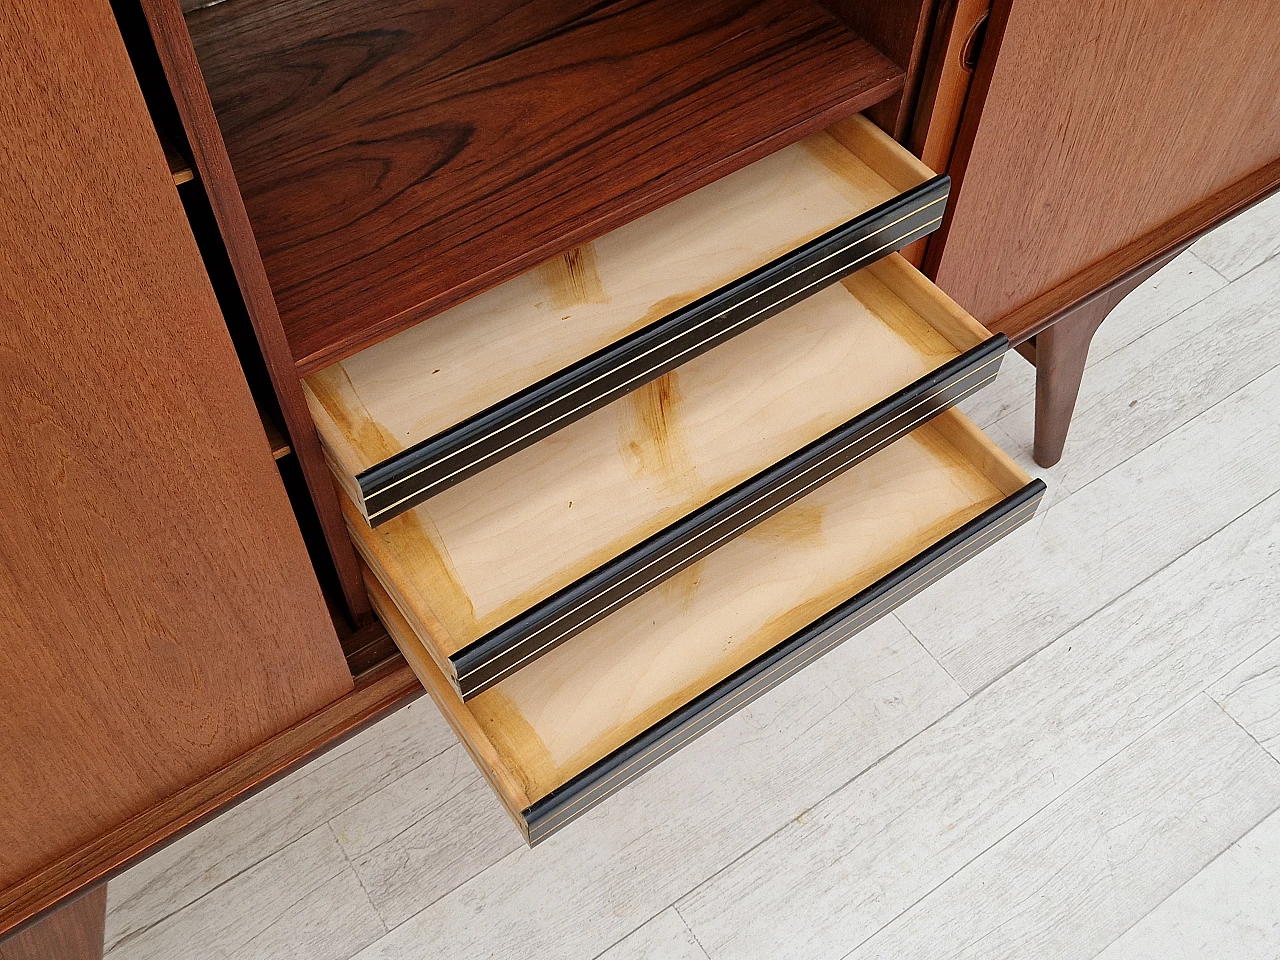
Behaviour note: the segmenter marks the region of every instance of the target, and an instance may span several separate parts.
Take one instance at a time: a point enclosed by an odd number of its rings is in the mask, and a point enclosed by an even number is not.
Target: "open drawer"
[[[819,292],[714,349],[374,529],[367,526],[355,505],[343,497],[349,530],[363,556],[424,641],[443,672],[464,697],[472,696],[540,656],[888,443],[994,377],[1008,342],[987,332],[896,253]]]
[[[783,149],[600,238],[305,378],[308,401],[335,474],[367,521],[377,525],[656,378],[856,270],[937,229],[950,186],[860,115]]]
[[[954,409],[942,414],[708,555],[702,562],[620,608],[530,665],[465,703],[447,681],[420,634],[375,579],[369,582],[374,604],[391,634],[531,844],[543,839],[721,720],[1032,517],[1045,486],[1027,475]]]

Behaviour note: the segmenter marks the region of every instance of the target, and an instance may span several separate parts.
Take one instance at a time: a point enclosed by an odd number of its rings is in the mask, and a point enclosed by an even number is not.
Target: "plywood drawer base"
[[[641,597],[619,608],[527,666],[464,703],[397,604],[373,577],[369,580],[375,608],[531,844],[543,839],[766,690],[1031,518],[1045,488],[1029,478],[962,415],[951,409],[778,512]]]
[[[821,291],[720,346],[374,529],[350,499],[345,504],[350,532],[363,556],[397,602],[451,683],[467,697],[551,650],[621,602],[629,602],[817,484],[822,483],[993,378],[1007,342],[991,336],[896,254]]]
[[[771,156],[307,378],[307,397],[336,476],[370,524],[382,523],[669,372],[937,228],[945,207],[950,180],[935,175],[863,117],[854,117]]]

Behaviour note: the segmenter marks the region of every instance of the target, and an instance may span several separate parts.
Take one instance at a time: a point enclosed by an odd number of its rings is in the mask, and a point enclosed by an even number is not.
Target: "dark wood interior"
[[[292,352],[303,373],[324,366],[890,95],[903,84],[903,71],[811,0],[618,0],[602,3],[556,1],[487,3],[327,0],[238,0],[193,11],[186,20]]]

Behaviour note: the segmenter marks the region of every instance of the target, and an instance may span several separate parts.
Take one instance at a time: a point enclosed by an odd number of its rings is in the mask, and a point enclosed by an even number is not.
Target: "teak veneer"
[[[458,681],[456,654],[465,659],[467,646],[727,492],[985,342],[990,335],[895,254],[827,288],[659,379],[373,529],[344,496],[350,531],[359,548],[452,681]],[[945,407],[908,407],[901,424],[881,439],[886,442]],[[975,389],[995,374],[999,354],[981,360],[988,370],[971,374],[967,389]]]
[[[50,863],[75,852],[350,691],[353,684],[281,480],[111,9],[105,1],[81,4],[15,4],[0,16],[0,275],[0,476],[6,491],[0,548],[0,891],[7,891]],[[0,930],[8,922],[0,895]]]
[[[781,679],[910,595],[913,590],[872,589],[980,516],[986,519],[963,548],[956,546],[934,560],[943,571],[1031,517],[1042,489],[958,412],[951,409],[720,548],[657,589],[646,593],[465,704],[444,677],[422,634],[375,579],[369,581],[371,599],[398,645],[530,842],[537,842]],[[804,631],[849,604],[822,633]],[[776,664],[767,661],[792,641],[797,647]]]
[[[904,83],[902,71],[811,0],[641,0],[532,2],[238,0],[191,11],[186,20],[293,354],[303,372],[311,372],[610,230],[886,97]]]

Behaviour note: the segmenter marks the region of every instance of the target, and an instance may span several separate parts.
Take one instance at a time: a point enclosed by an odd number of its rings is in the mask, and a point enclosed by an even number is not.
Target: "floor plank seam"
[[[1194,250],[1189,251],[1198,260],[1220,277],[1227,281],[1227,286],[1242,280],[1257,269],[1266,265],[1280,255],[1280,249],[1269,254],[1263,259],[1235,278],[1230,278],[1211,263],[1196,255]]]
[[[1195,881],[1217,861],[1225,855],[1256,828],[1279,810],[1280,805],[1269,813],[1262,817],[1216,854],[1198,870],[1157,902],[1148,910],[1137,918],[1093,956],[1097,957],[1102,955],[1121,939],[1185,887]],[[1207,697],[1221,709],[1221,705],[1206,692],[1202,695]],[[1228,717],[1239,727],[1239,723],[1224,710]],[[1259,744],[1264,753],[1270,754]],[[1251,738],[1257,744],[1256,738]]]
[[[1068,795],[1095,776],[1106,766],[1114,761],[1140,741],[1153,734],[1180,712],[1188,708],[1197,698],[1208,695],[1202,689],[1167,710],[1146,727],[1072,782],[1014,826],[937,883],[839,958],[846,960],[883,931],[909,912],[956,876],[1048,809],[1065,800]],[[1219,856],[1267,817],[1263,816],[1215,856]]]
[[[1187,305],[1165,319],[1134,340],[1099,357],[1094,362],[1086,362],[1086,375],[1094,363],[1100,363],[1104,360],[1140,343],[1160,331],[1168,324],[1178,319],[1188,312],[1212,297],[1229,289],[1232,285],[1248,276],[1256,270],[1270,262],[1274,257],[1269,258],[1252,268],[1235,281],[1229,281],[1223,286],[1210,292],[1193,303]],[[1175,426],[1165,433],[1157,437],[1140,449],[1136,450],[1123,460],[1119,462],[1107,471],[1123,464],[1155,443],[1184,426],[1228,398],[1224,397],[1210,406],[1199,411],[1188,420]],[[1034,406],[1035,401],[1034,397],[1016,406],[1004,413],[992,422],[991,426],[1003,425],[1004,421]],[[1153,366],[1166,356],[1182,348],[1184,344],[1180,342],[1167,350],[1158,357],[1152,358]],[[1079,417],[1087,408],[1075,410],[1075,417]],[[1241,389],[1255,381],[1251,380],[1237,389]],[[1259,376],[1264,376],[1275,368],[1274,367]],[[1099,478],[1095,477],[1088,482],[1090,483]],[[1209,264],[1205,264],[1209,269],[1213,269]],[[1078,491],[1072,491],[1072,495]]]
[[[1134,339],[1095,356],[1091,349],[1086,361],[1086,371],[1095,364],[1118,353],[1200,304],[1205,300],[1230,286],[1232,281],[1195,254],[1193,250],[1189,249],[1179,256],[1189,256],[1223,281],[1222,285],[1205,293],[1194,300],[1180,305],[1178,309]],[[1136,301],[1139,297],[1140,287],[1120,302],[1123,304],[1132,297]],[[1158,278],[1164,269],[1154,275],[1152,279]],[[1172,267],[1176,260],[1167,265]],[[1116,309],[1122,309],[1118,305]]]
[[[239,878],[264,862],[303,838],[299,837],[263,858],[238,870],[217,883],[212,887],[192,900],[140,928],[131,931],[112,943],[107,950],[108,954],[154,929],[175,916],[197,905],[223,887]]]
[[[971,696],[947,668],[943,662],[938,658],[898,615],[896,611],[889,614],[918,645],[921,649],[938,667],[964,696],[966,701]]]
[[[471,782],[463,781],[455,791],[443,797],[433,806],[424,810],[414,819],[393,835],[362,852],[362,856],[367,856],[402,837],[425,819],[456,799],[471,786]],[[463,750],[461,743],[455,743],[432,759],[441,757],[450,750]],[[347,854],[346,848],[338,837],[339,846],[343,848],[344,855],[355,869],[356,864]],[[344,810],[327,821],[328,825],[333,829],[333,821],[348,811]],[[405,776],[420,768],[415,767],[413,771],[407,771]],[[463,757],[464,762],[469,762],[469,758]],[[334,827],[335,838],[338,832]],[[400,778],[391,783],[399,782]]]
[[[425,903],[416,911],[394,925],[388,924],[381,911],[375,903],[375,910],[389,933],[408,923],[443,899],[449,896],[455,892],[511,858],[528,849],[522,845],[512,850],[507,854],[466,878],[447,891]]]
[[[263,862],[259,861],[258,863],[244,869],[222,881],[213,888],[187,905],[146,927],[130,933],[112,945],[108,955],[142,934],[151,930],[185,910],[189,909],[202,901],[219,889]],[[315,890],[309,890],[296,899],[291,899],[281,905],[277,900],[271,904],[275,911],[263,928],[246,943],[251,942],[272,926],[291,909],[296,906]],[[339,875],[336,873],[324,878],[323,883]],[[303,838],[298,838],[295,843]],[[285,849],[292,844],[280,849]]]
[[[1211,263],[1197,255],[1193,248],[1189,248],[1187,252],[1225,282],[1224,288],[1234,282],[1234,281]]]
[[[1276,757],[1266,746],[1259,741],[1255,735],[1236,718],[1234,714],[1208,692],[1208,686],[1204,693],[1224,715],[1243,733],[1270,759],[1280,765],[1280,757]],[[1255,655],[1268,644],[1280,639],[1280,631],[1276,636],[1271,638],[1267,643],[1255,650],[1251,656]],[[1217,681],[1211,681],[1210,686]]]
[[[1270,375],[1280,368],[1279,364],[1257,375],[1217,401],[1201,410],[1187,420],[1175,426],[1140,449],[1136,450],[1104,471],[1070,492],[1060,500],[1050,504],[1050,510],[1065,502],[1088,488],[1117,469],[1123,466],[1158,443],[1189,426],[1221,405],[1233,399],[1236,395],[1250,387],[1258,381]]]
[[[693,939],[699,950],[707,960],[711,960],[711,956],[709,952],[702,943],[696,933],[680,911],[677,903],[672,903],[672,909],[690,935]]]
[[[674,908],[676,904],[672,901],[623,935],[592,956],[589,960],[599,960],[642,929],[662,915],[666,910]]]
[[[931,721],[919,730],[856,773],[854,775],[808,805],[801,813],[811,811],[852,784],[858,779],[874,769],[907,745],[969,702],[970,698],[966,697]],[[775,829],[744,850],[731,860],[721,865],[678,897],[672,906],[678,906],[679,902],[687,898],[720,874],[748,855],[792,824],[796,818],[789,817]]]
[[[265,850],[259,858],[220,881],[213,887],[196,897],[170,910],[161,917],[141,928],[129,932],[108,946],[108,953],[135,937],[151,930],[168,919],[197,904],[207,896],[300,840],[313,831],[309,830],[301,836],[296,837],[281,846]],[[309,770],[297,781],[305,785],[317,773],[342,759],[349,750],[326,756],[324,762]],[[454,742],[408,769],[384,786],[395,782],[457,746]],[[368,798],[362,797],[335,811],[312,830],[317,829],[322,825],[331,827],[332,821]],[[338,845],[347,861],[355,869],[340,841]],[[268,796],[266,791],[252,799],[257,800],[264,799]],[[379,912],[379,918],[385,928],[385,922]],[[320,793],[321,788],[311,784]],[[267,790],[275,789],[274,785]]]
[[[383,931],[379,938],[390,931],[386,920],[365,883],[363,878],[355,867],[340,839],[331,821],[325,824],[328,830],[338,847],[350,871],[356,879]]]
[[[1020,667],[1076,629],[1082,626],[1112,606],[1194,550],[1198,548],[1269,501],[1280,493],[1280,489],[1277,489],[1232,518],[1180,553],[1117,596],[1112,598],[1083,618],[1072,624],[1041,647],[1031,652],[969,695],[975,697]],[[1206,690],[1208,685],[1221,678],[1215,678],[1206,684]],[[1257,650],[1253,650],[1249,656],[1256,654]]]

